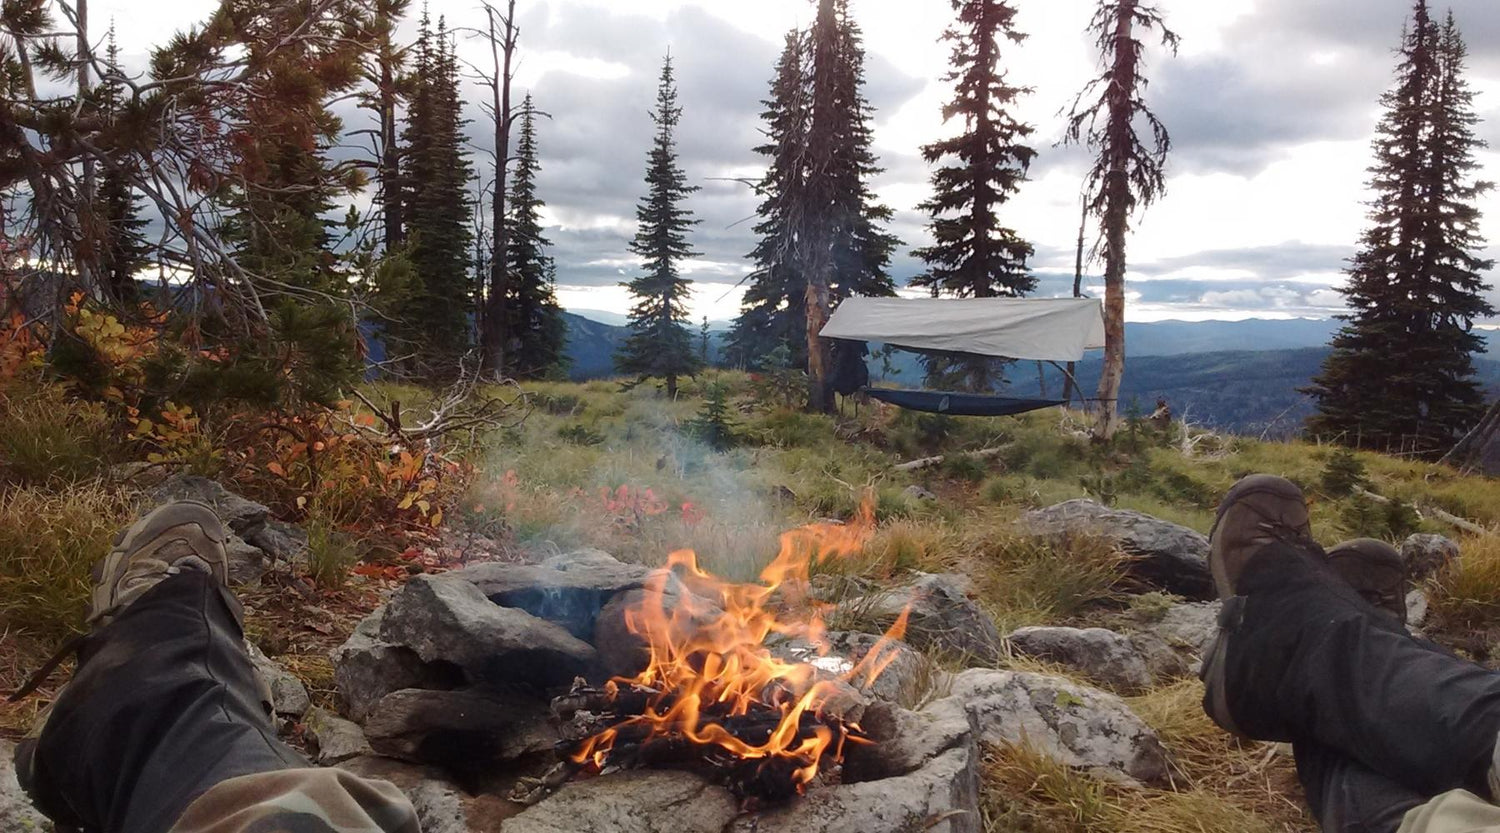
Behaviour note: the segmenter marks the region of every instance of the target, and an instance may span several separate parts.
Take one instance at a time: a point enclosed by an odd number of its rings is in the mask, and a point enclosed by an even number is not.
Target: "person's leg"
[[[1427,796],[1416,792],[1368,768],[1339,752],[1313,742],[1297,742],[1292,744],[1298,775],[1303,786],[1306,801],[1324,833],[1396,833],[1407,813],[1427,801]]]
[[[1206,711],[1224,728],[1258,739],[1317,743],[1344,754],[1373,771],[1420,794],[1431,795],[1461,787],[1487,794],[1486,779],[1500,726],[1500,674],[1416,643],[1396,621],[1381,613],[1336,576],[1306,532],[1306,511],[1296,487],[1259,481],[1226,497],[1211,545],[1215,577],[1225,601],[1220,636],[1204,667]]]
[[[236,794],[313,819],[325,817],[324,805],[338,806],[337,777],[302,775],[304,788],[292,790],[292,802],[275,797],[286,784],[275,780],[275,774],[309,767],[303,758],[279,741],[262,706],[259,686],[244,644],[239,607],[223,582],[222,529],[207,508],[178,503],[152,514],[131,529],[105,563],[93,615],[96,628],[83,644],[75,677],[61,692],[38,738],[18,748],[18,774],[40,809],[61,823],[103,833],[163,833],[202,795],[226,795],[224,788],[249,780],[253,786]],[[374,784],[365,792],[380,799],[377,823],[332,827],[303,824],[297,830],[417,831],[413,810],[390,785]],[[218,824],[200,829],[231,832],[242,828]],[[305,789],[307,783],[323,783],[317,790]]]

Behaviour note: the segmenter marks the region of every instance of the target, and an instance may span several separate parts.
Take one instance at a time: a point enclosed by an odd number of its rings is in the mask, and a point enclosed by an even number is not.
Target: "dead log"
[[[1419,515],[1428,514],[1462,531],[1477,535],[1487,534],[1489,530],[1472,521],[1457,516],[1436,507],[1424,507],[1413,504],[1413,508]],[[1387,505],[1393,502],[1390,498],[1375,493],[1357,485],[1353,487],[1355,493],[1378,503]]]
[[[894,465],[893,470],[906,472],[920,470],[940,465],[945,461],[948,455],[939,455],[930,457],[922,458]],[[966,456],[981,459],[988,459],[1000,455],[1010,447],[1002,446],[971,452],[961,452],[959,456]]]

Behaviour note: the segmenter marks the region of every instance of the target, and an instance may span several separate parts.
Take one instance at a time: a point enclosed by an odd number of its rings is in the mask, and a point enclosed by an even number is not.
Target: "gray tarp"
[[[880,342],[920,350],[940,350],[1028,360],[1080,361],[1086,350],[1105,346],[1101,303],[1095,299],[1022,299],[1000,298],[968,299],[919,299],[854,297],[842,301],[820,334],[827,338]]]

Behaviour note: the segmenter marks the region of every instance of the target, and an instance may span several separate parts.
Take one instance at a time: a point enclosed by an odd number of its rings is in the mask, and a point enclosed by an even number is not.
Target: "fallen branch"
[[[1477,535],[1487,534],[1489,530],[1472,521],[1454,515],[1436,507],[1422,507],[1413,505],[1413,509],[1421,516],[1424,512],[1462,531]],[[1390,498],[1377,494],[1355,484],[1353,491],[1357,494],[1378,503],[1388,505],[1393,502]]]
[[[933,457],[921,458],[892,466],[895,471],[912,471],[924,469],[942,464],[948,455],[938,455]],[[988,459],[999,455],[1007,450],[1008,446],[1002,446],[971,452],[963,452],[958,456],[966,456],[981,459]]]

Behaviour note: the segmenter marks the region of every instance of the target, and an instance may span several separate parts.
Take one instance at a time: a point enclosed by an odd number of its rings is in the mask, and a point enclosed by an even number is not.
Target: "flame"
[[[840,759],[847,736],[843,724],[815,723],[810,730],[803,724],[805,715],[819,716],[841,689],[810,664],[784,661],[772,655],[764,642],[773,635],[801,638],[827,653],[822,611],[806,595],[811,571],[819,561],[852,557],[862,551],[874,528],[873,510],[869,501],[849,524],[816,523],[781,534],[778,554],[761,572],[758,583],[732,584],[702,569],[694,552],[685,549],[669,554],[667,566],[648,577],[642,604],[624,614],[627,628],[645,640],[650,652],[647,667],[635,677],[612,680],[612,695],[621,683],[656,691],[643,711],[586,740],[571,760],[598,771],[605,766],[623,730],[650,738],[669,736],[716,747],[743,760],[784,759],[794,765],[791,782],[799,793],[814,779],[824,756]],[[856,686],[869,686],[897,656],[890,642],[903,637],[908,614],[904,610],[894,625],[841,680]],[[780,713],[764,742],[757,743],[732,733],[722,722],[768,706]],[[780,611],[800,609],[806,612],[800,618]]]

